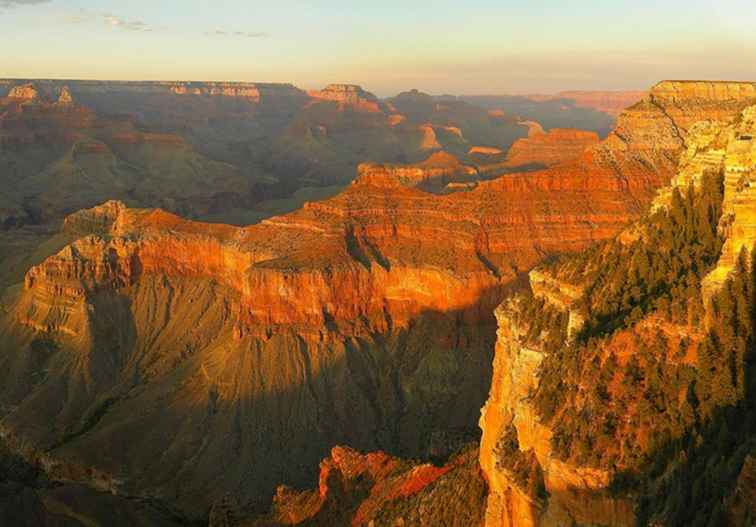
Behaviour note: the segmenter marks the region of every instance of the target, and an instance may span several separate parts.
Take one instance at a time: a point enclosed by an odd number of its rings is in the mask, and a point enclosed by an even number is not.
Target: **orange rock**
[[[533,134],[526,138],[517,140],[507,154],[506,164],[513,167],[531,165],[554,166],[576,158],[588,147],[599,143],[599,137],[595,132],[567,129],[552,129],[547,133]]]
[[[8,98],[25,101],[29,101],[29,102],[38,100],[41,96],[40,92],[33,83],[26,83],[28,84],[18,85],[13,87],[8,94]]]
[[[381,107],[379,102],[375,95],[364,90],[359,86],[355,85],[341,84],[330,84],[325,89],[309,91],[308,94],[315,99],[337,102],[343,108],[350,108],[359,111],[371,113],[376,113],[381,112]]]
[[[437,196],[413,185],[435,171],[466,171],[453,157],[441,153],[418,165],[374,167],[338,195],[246,228],[193,222],[157,209],[131,209],[112,203],[72,216],[66,227],[86,235],[28,271],[24,287],[1,320],[0,356],[10,368],[0,374],[2,392],[14,404],[23,399],[24,421],[15,413],[4,420],[5,432],[20,435],[25,443],[47,448],[94,413],[91,400],[103,401],[114,394],[129,393],[88,430],[54,451],[54,456],[79,459],[79,466],[100,468],[114,484],[132,485],[175,498],[183,507],[203,511],[220,494],[239,487],[256,496],[271,493],[284,473],[300,483],[311,473],[306,465],[338,441],[375,448],[379,440],[415,452],[424,438],[413,419],[422,417],[431,427],[470,426],[487,389],[480,380],[489,374],[488,337],[494,309],[519,276],[548,255],[579,250],[615,235],[644,211],[659,187],[668,182],[686,143],[687,131],[680,124],[721,114],[717,101],[686,96],[697,88],[685,87],[677,95],[651,96],[622,114],[615,132],[571,161],[537,172],[509,174],[466,191]],[[35,383],[16,366],[19,349],[27,349],[41,333],[50,340],[50,376],[60,382]],[[605,474],[574,471],[555,463],[547,473],[550,489],[582,479],[598,486]],[[524,438],[542,459],[544,440],[533,414],[524,413]],[[601,517],[627,519],[626,506],[609,500],[601,503]],[[724,107],[739,108],[748,100],[731,101],[733,90],[725,91]],[[536,364],[527,357],[518,371],[532,372]],[[397,174],[413,174],[408,184],[396,184]],[[493,386],[501,386],[501,364]],[[350,455],[344,455],[343,466],[353,466]],[[123,445],[105,453],[104,444]]]

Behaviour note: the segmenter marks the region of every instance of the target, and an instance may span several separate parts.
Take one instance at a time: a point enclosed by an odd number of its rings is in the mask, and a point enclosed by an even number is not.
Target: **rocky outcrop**
[[[596,145],[599,141],[598,135],[594,132],[563,129],[551,129],[548,133],[538,134],[531,134],[528,138],[520,139],[513,144],[506,157],[506,164],[512,167],[535,165],[539,165],[548,167],[560,164],[575,159],[590,146]]]
[[[247,85],[228,83],[211,83],[199,85],[181,83],[176,85],[170,86],[170,92],[174,94],[181,95],[214,96],[220,96],[247,99],[256,102],[260,102],[261,98],[260,88],[253,84],[245,84]]]
[[[361,164],[358,168],[358,176],[354,184],[391,187],[400,186],[417,187],[425,190],[438,191],[450,183],[460,183],[477,179],[478,172],[474,167],[462,164],[457,158],[446,152],[441,151],[433,154],[426,160],[413,165],[394,165],[367,163]]]
[[[480,524],[483,511],[485,487],[477,466],[476,451],[469,449],[440,466],[410,463],[380,452],[362,454],[346,447],[334,447],[329,457],[320,463],[319,486],[317,490],[300,492],[284,486],[278,488],[271,511],[267,518],[253,521],[253,525],[328,525],[333,527],[360,526],[386,527],[399,525],[467,527]]]
[[[69,86],[64,86],[61,90],[57,100],[57,104],[61,106],[69,106],[74,104],[74,100],[68,87]]]
[[[480,454],[481,467],[489,484],[489,491],[485,527],[555,526],[567,524],[592,525],[631,526],[635,524],[635,504],[630,500],[613,496],[607,491],[613,473],[595,468],[575,466],[562,461],[552,453],[551,441],[552,431],[541,423],[532,402],[532,392],[538,385],[539,367],[545,356],[543,350],[526,342],[529,320],[523,319],[516,300],[504,304],[497,309],[496,316],[499,325],[494,363],[493,379],[489,398],[481,412],[480,424],[483,431]],[[534,492],[534,488],[522,485],[510,467],[512,453],[503,451],[502,444],[510,430],[514,432],[518,451],[532,454],[543,476],[543,488],[546,494]],[[543,290],[544,277],[539,273],[531,278],[535,293]],[[561,309],[563,298],[559,295],[556,306]],[[547,289],[554,290],[553,282]]]
[[[605,140],[584,149],[578,156],[555,165],[546,173],[559,174],[564,179],[576,178],[589,173],[602,178],[622,174],[628,185],[640,184],[649,187],[662,188],[676,172],[679,158],[685,150],[689,129],[695,123],[719,118],[725,116],[730,120],[751,102],[751,83],[733,83],[729,89],[719,89],[717,83],[679,82],[664,82],[656,85],[643,100],[628,108],[618,117],[616,127]],[[506,167],[494,165],[480,168],[486,172],[495,172]],[[533,138],[538,138],[543,136],[536,134]]]
[[[419,127],[422,136],[420,143],[420,150],[436,150],[442,148],[441,144],[438,142],[435,130],[431,125],[423,125]]]
[[[568,313],[567,338],[571,340],[582,328],[585,321],[585,314],[581,305],[581,301],[584,295],[584,291],[581,287],[558,280],[548,273],[541,270],[533,270],[528,274],[529,282],[534,297],[544,298],[548,304]]]
[[[468,152],[469,155],[496,156],[505,153],[500,149],[495,147],[477,146],[472,146]]]
[[[667,115],[673,120],[683,136],[693,124],[704,120],[729,121],[742,110],[756,101],[756,83],[748,82],[708,81],[662,81],[653,87],[647,99],[650,103],[662,107]]]
[[[483,433],[480,463],[490,487],[486,519],[486,527],[516,526],[593,525],[631,526],[637,522],[637,497],[609,491],[617,467],[599,465],[583,466],[573,458],[567,459],[552,452],[552,437],[556,432],[540,420],[533,396],[540,383],[541,365],[547,355],[539,340],[532,340],[531,321],[523,315],[519,297],[503,303],[497,310],[498,330],[491,394],[482,411],[480,423]],[[711,118],[722,116],[713,104],[697,97],[712,96],[708,86],[674,84],[676,95],[672,96],[663,82],[657,99],[656,87],[646,99],[624,113],[616,131],[604,142],[588,152],[606,154],[612,145],[650,144],[653,129],[664,156],[683,144],[687,147],[680,159],[677,174],[670,185],[685,188],[690,184],[699,185],[705,173],[725,174],[725,194],[721,229],[726,238],[719,265],[704,281],[702,288],[711,294],[712,284],[723,282],[733,267],[740,248],[752,244],[750,207],[756,200],[750,193],[748,179],[751,169],[752,108],[741,109],[744,102],[735,96],[751,93],[748,84],[739,89],[730,86],[722,92],[714,90],[723,100],[723,106],[732,108],[726,123]],[[530,272],[530,285],[534,296],[546,300],[547,305],[569,314],[568,330],[563,345],[564,350],[584,322],[583,291],[581,287],[563,282],[545,269]],[[542,473],[544,491],[538,492],[513,471],[513,456],[533,456],[538,471]],[[670,341],[684,337],[695,341],[697,328],[678,329],[666,327],[652,316],[637,327],[652,328],[655,335],[661,327]],[[671,189],[660,191],[655,206],[662,207],[669,203]],[[686,128],[678,127],[675,120],[664,116],[677,114]],[[611,347],[611,339],[623,340],[619,332],[600,346]],[[619,343],[617,350],[627,350],[628,343]],[[742,478],[747,480],[749,468],[746,463]],[[658,114],[659,105],[670,110]],[[694,113],[703,118],[694,124]],[[735,506],[733,515],[742,514]]]
[[[66,217],[63,224],[63,230],[68,234],[81,237],[89,235],[106,236],[110,233],[115,222],[119,219],[121,215],[127,208],[123,202],[117,201],[110,201],[91,209],[83,209]]]
[[[532,137],[540,135],[545,134],[545,130],[543,128],[541,124],[536,121],[526,120],[519,123],[528,127],[528,137]]]
[[[720,171],[724,171],[724,189],[723,212],[719,228],[726,240],[717,266],[707,277],[703,287],[710,293],[720,287],[734,267],[742,249],[749,253],[756,243],[756,106],[752,106],[743,111],[736,125],[722,128],[717,139],[709,144],[709,148],[699,154],[710,162],[719,159]]]
[[[725,241],[718,264],[703,283],[708,296],[720,287],[734,268],[741,250],[750,252],[756,240],[756,169],[756,106],[749,106],[742,111],[733,122],[714,120],[701,121],[691,126],[686,139],[687,148],[681,157],[679,169],[670,186],[660,190],[654,201],[654,208],[668,207],[674,188],[684,193],[690,185],[698,189],[705,175],[717,176],[723,175],[724,187],[723,211],[719,229]],[[738,94],[742,92],[751,93],[747,90],[739,90],[724,84],[720,89],[728,89]]]
[[[38,101],[41,97],[41,94],[35,85],[31,83],[23,84],[12,87],[8,94],[8,98],[28,102]]]
[[[339,84],[331,84],[322,90],[312,91],[308,92],[311,97],[318,100],[332,101],[338,103],[341,107],[371,113],[377,113],[381,111],[381,107],[379,102],[375,95],[364,90],[359,85]]]
[[[49,464],[63,477],[81,480],[94,473],[116,493],[160,495],[200,518],[215,501],[234,493],[241,501],[266,500],[280,482],[301,486],[312,480],[316,463],[335,444],[421,456],[434,433],[473,426],[488,391],[494,326],[492,312],[521,275],[549,254],[577,251],[614,235],[646,209],[657,187],[667,182],[685,140],[660,106],[648,102],[625,113],[615,134],[584,152],[578,160],[549,169],[482,182],[466,192],[437,195],[415,187],[435,170],[467,172],[449,156],[435,155],[423,166],[371,168],[337,197],[308,203],[300,210],[247,227],[195,223],[158,209],[130,209],[114,202],[73,216],[66,224],[80,239],[28,271],[22,291],[10,299],[0,324],[0,390],[5,434],[48,454]],[[534,418],[524,418],[520,445],[532,445],[549,490],[564,493],[570,516],[582,519],[588,500],[609,521],[625,521],[624,504],[581,492],[605,484],[605,474],[565,467],[551,458]],[[534,368],[536,356],[527,355],[523,368]],[[122,140],[117,148],[134,147]]]

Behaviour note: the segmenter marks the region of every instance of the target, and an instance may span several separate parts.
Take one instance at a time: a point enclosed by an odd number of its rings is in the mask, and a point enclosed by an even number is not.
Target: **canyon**
[[[667,323],[666,303],[658,303],[637,322],[630,322],[623,331],[609,332],[595,344],[604,367],[592,375],[587,354],[574,344],[591,314],[590,289],[602,286],[592,283],[592,266],[609,264],[600,260],[600,252],[579,263],[570,273],[563,272],[564,264],[546,265],[529,273],[529,283],[533,296],[567,318],[564,330],[553,347],[546,345],[547,338],[533,337],[534,317],[529,315],[522,298],[510,298],[497,309],[498,331],[491,393],[481,415],[482,437],[480,463],[490,487],[485,522],[486,527],[602,524],[619,526],[680,521],[668,515],[685,514],[672,509],[646,511],[648,498],[637,488],[622,489],[617,482],[623,472],[638,470],[653,492],[672,492],[671,486],[657,483],[664,477],[637,468],[627,452],[634,448],[649,451],[654,440],[638,430],[645,425],[635,420],[633,403],[628,403],[627,386],[617,381],[613,360],[624,366],[644,356],[644,342],[665,364],[660,382],[676,386],[680,369],[693,366],[701,370],[701,350],[707,329],[715,327],[718,295],[735,272],[741,250],[751,251],[754,243],[753,221],[754,127],[754,105],[734,114],[713,111],[703,120],[685,126],[685,149],[670,185],[660,188],[654,203],[653,214],[659,215],[678,206],[680,194],[703,189],[706,177],[721,177],[723,186],[722,214],[716,227],[723,241],[721,253],[713,262],[713,267],[697,279],[708,314],[703,323],[691,322],[691,308],[685,308],[683,322]],[[608,372],[609,390],[600,404],[615,409],[622,418],[609,444],[622,445],[621,454],[612,461],[588,462],[556,452],[563,427],[580,429],[576,412],[560,419],[545,417],[536,396],[549,374],[542,364],[556,354],[578,357],[579,383],[590,387]],[[752,476],[752,439],[746,435],[738,453],[730,460],[736,476],[719,484],[726,507],[720,512],[723,525],[747,525],[756,502],[742,484]],[[659,86],[659,98],[674,98],[680,103],[681,91],[698,96],[715,92],[726,93],[724,107],[741,107],[744,100],[753,105],[753,84],[694,85],[683,83],[667,83]],[[664,473],[669,480],[676,472],[687,470],[683,487],[702,476],[700,470],[686,466],[687,455],[670,461]],[[645,224],[633,224],[615,242],[627,247],[644,242],[650,228]],[[704,425],[688,421],[676,434],[706,434]],[[692,511],[698,521],[712,512],[700,501]],[[524,458],[530,477],[518,475],[519,466],[512,459]],[[669,353],[658,345],[660,338],[669,345]],[[580,406],[578,394],[567,404]],[[559,390],[569,390],[568,382],[559,383]],[[691,391],[693,383],[676,389]],[[533,486],[533,473],[542,487]],[[597,443],[594,447],[600,451],[608,446]],[[657,416],[653,418],[664,423],[665,417]],[[566,367],[559,375],[569,376]],[[740,397],[754,397],[746,391]],[[687,355],[680,350],[689,345]],[[593,441],[602,440],[597,432]],[[601,422],[591,429],[600,430]]]
[[[38,465],[49,478],[89,486],[98,492],[161,503],[193,520],[223,516],[239,504],[250,517],[274,507],[257,525],[350,523],[402,520],[417,503],[451,499],[435,483],[458,477],[474,493],[488,484],[486,526],[584,524],[597,518],[608,525],[628,525],[636,519],[633,498],[607,495],[612,474],[605,468],[583,467],[551,455],[551,432],[527,400],[537,385],[543,353],[523,336],[530,331],[510,293],[526,288],[568,314],[566,339],[579,335],[587,314],[575,308],[586,287],[534,266],[565,254],[581,254],[600,241],[636,236],[627,226],[670,202],[667,185],[682,187],[717,169],[726,172],[721,230],[727,238],[717,277],[732,267],[741,247],[752,242],[750,203],[744,178],[752,168],[750,105],[756,104],[756,84],[663,81],[618,116],[613,130],[601,140],[595,130],[537,129],[522,123],[527,114],[503,118],[459,100],[408,92],[383,101],[355,86],[337,85],[307,93],[289,86],[176,83],[117,83],[36,81],[9,86],[0,128],[6,165],[37,159],[31,153],[58,149],[67,161],[25,182],[17,172],[14,189],[39,189],[33,200],[4,196],[8,232],[63,216],[62,227],[42,244],[25,246],[13,269],[25,267],[22,282],[6,288],[0,300],[0,434],[10,447]],[[287,123],[275,123],[286,135],[281,155],[319,143],[317,160],[334,156],[326,179],[288,158],[275,174],[293,173],[321,184],[338,182],[341,190],[326,199],[303,199],[301,208],[285,214],[265,214],[248,226],[195,221],[213,214],[259,189],[231,158],[240,154],[218,143],[199,147],[199,139],[225,127],[250,125],[240,115],[249,111],[269,123],[292,103],[297,107]],[[516,436],[513,460],[532,471],[531,489],[497,461],[503,436],[512,444],[512,425]],[[132,113],[136,98],[162,108],[162,130],[147,129],[155,116],[102,117],[106,99],[112,112]],[[171,180],[132,171],[146,160],[170,166]],[[165,124],[184,120],[190,107],[198,124],[186,137]],[[87,163],[108,166],[109,179],[88,179]],[[405,465],[397,456],[445,460],[439,465]],[[399,155],[379,155],[392,141],[413,147]],[[458,450],[478,440],[477,424],[484,430],[480,450]],[[398,506],[398,516],[378,518],[390,502]],[[319,479],[318,491],[296,491],[279,485],[309,487]],[[469,514],[483,516],[482,496]],[[49,183],[63,174],[70,187]],[[73,192],[84,184],[91,194]]]

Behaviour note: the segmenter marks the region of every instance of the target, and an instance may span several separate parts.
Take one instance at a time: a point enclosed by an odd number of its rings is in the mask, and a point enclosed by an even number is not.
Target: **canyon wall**
[[[556,350],[546,350],[545,336],[533,338],[533,318],[526,317],[519,297],[505,301],[497,310],[498,331],[491,393],[481,413],[480,425],[483,431],[480,462],[490,488],[486,517],[486,527],[520,526],[593,525],[631,526],[637,524],[641,497],[630,492],[617,492],[613,485],[620,471],[619,465],[583,464],[554,452],[554,428],[542,422],[533,397],[540,387],[543,361],[549,352],[579,357],[569,344],[591,314],[586,309],[585,291],[591,284],[564,281],[548,268],[530,271],[529,280],[534,297],[545,300],[546,305],[565,314],[567,321],[564,339]],[[698,190],[706,174],[716,177],[723,176],[724,188],[723,213],[718,227],[724,243],[719,261],[701,283],[705,298],[711,298],[734,269],[741,248],[751,249],[754,242],[753,215],[754,198],[750,181],[753,168],[754,107],[753,84],[664,82],[657,85],[646,99],[624,114],[616,131],[608,138],[607,143],[632,139],[643,143],[654,140],[637,122],[638,115],[659,120],[659,126],[671,132],[654,142],[673,148],[679,141],[686,146],[670,185],[659,190],[652,210],[671,207],[674,188],[686,196],[690,185]],[[701,339],[702,328],[697,324],[680,328],[660,321],[660,315],[647,315],[640,324],[628,330],[635,333],[636,343],[643,331],[663,332],[671,342],[683,335],[694,342]],[[598,349],[611,349],[619,341],[620,363],[627,363],[634,349],[620,331],[596,337]],[[515,460],[532,455],[531,473],[542,474],[542,491],[528,484],[533,480],[517,476]],[[620,238],[625,245],[644,238],[642,227],[627,229]],[[612,402],[621,389],[615,384],[607,398]],[[661,104],[665,109],[663,116],[655,113]],[[666,351],[655,349],[655,353],[667,358]],[[742,514],[741,508],[734,506],[734,515]],[[675,360],[696,362],[687,356]],[[750,465],[745,464],[742,473],[747,475]],[[567,425],[578,428],[579,423],[571,422]],[[589,264],[582,262],[579,273]],[[721,106],[714,104],[721,96]],[[583,379],[589,383],[597,379]]]
[[[635,525],[634,502],[625,498],[613,496],[608,489],[613,473],[596,468],[576,466],[561,460],[552,451],[551,440],[553,431],[541,423],[537,411],[532,403],[532,393],[538,385],[539,368],[546,352],[525,339],[530,321],[522,317],[516,302],[501,304],[496,312],[498,328],[492,385],[489,397],[481,412],[480,424],[483,431],[480,460],[481,467],[489,484],[489,492],[485,526],[490,527],[505,527],[577,525],[605,525],[628,527]],[[518,452],[532,454],[543,477],[544,494],[535,492],[533,488],[519,482],[511,467],[512,452],[503,450],[502,444],[510,429],[515,433]],[[560,307],[564,305],[560,300],[556,305]]]
[[[28,272],[23,286],[4,297],[0,334],[0,394],[3,434],[14,446],[38,457],[55,477],[86,481],[119,494],[148,494],[174,504],[200,518],[214,501],[230,493],[244,502],[266,503],[279,483],[305,485],[317,476],[316,464],[334,444],[426,457],[431,440],[474,428],[489,388],[495,333],[494,309],[529,269],[549,255],[580,251],[600,240],[611,238],[643,213],[659,187],[669,182],[687,137],[661,104],[646,101],[625,111],[615,132],[571,161],[549,169],[505,175],[460,192],[430,193],[421,184],[449,172],[467,177],[468,167],[445,156],[403,167],[366,165],[354,182],[334,198],[306,203],[300,210],[245,227],[192,222],[162,210],[131,208],[115,201],[68,217],[64,228],[78,239]],[[565,485],[580,478],[600,486],[603,474],[575,472],[554,464],[546,485]],[[688,120],[710,101],[675,103]],[[625,508],[606,501],[606,517],[625,518]],[[538,444],[539,429],[530,419],[535,456],[549,456]],[[433,112],[462,112],[450,102],[439,109]],[[536,368],[531,362],[512,368]],[[324,112],[337,106],[327,101]]]

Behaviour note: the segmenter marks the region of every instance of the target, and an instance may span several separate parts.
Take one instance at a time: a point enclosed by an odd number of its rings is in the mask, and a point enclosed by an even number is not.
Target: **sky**
[[[570,89],[646,89],[661,79],[705,79],[756,80],[756,13],[751,0],[558,0],[434,0],[383,0],[331,0],[309,1],[285,0],[0,0],[0,78],[63,78],[145,80],[225,80],[292,83],[307,90],[334,82],[355,83],[383,97],[413,88],[436,94],[552,93]]]

